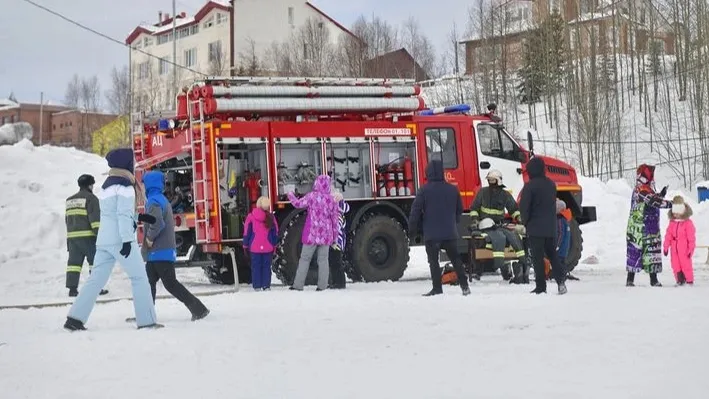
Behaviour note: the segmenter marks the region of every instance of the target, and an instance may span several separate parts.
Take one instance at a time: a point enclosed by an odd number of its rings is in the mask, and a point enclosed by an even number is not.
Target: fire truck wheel
[[[216,254],[209,254],[209,257],[215,261],[214,265],[203,268],[205,275],[212,284],[234,285],[234,280],[233,267],[230,255]],[[240,283],[251,283],[251,271],[249,259],[241,248],[235,248],[235,256],[237,263]]]
[[[302,248],[302,233],[305,225],[306,217],[306,213],[302,212],[293,218],[283,232],[272,265],[272,269],[277,278],[284,284],[289,286],[293,284]],[[315,255],[311,262],[309,270],[306,279],[306,285],[317,285],[317,272],[318,268]]]
[[[583,239],[581,230],[580,226],[576,220],[571,220],[569,223],[570,231],[571,231],[569,252],[566,259],[566,263],[567,271],[569,272],[573,271],[581,259],[583,247]]]
[[[352,238],[352,265],[359,273],[365,282],[396,281],[402,277],[409,261],[409,244],[407,235],[402,225],[395,219],[389,216],[377,214],[372,214],[360,223]]]

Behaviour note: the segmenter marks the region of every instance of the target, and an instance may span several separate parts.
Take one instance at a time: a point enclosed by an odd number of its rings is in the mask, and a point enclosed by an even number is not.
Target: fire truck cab
[[[306,195],[317,175],[329,174],[334,189],[339,190],[350,205],[344,261],[347,275],[355,281],[396,281],[402,277],[408,264],[410,246],[423,244],[420,236],[410,242],[406,230],[409,210],[419,187],[425,183],[425,167],[431,159],[440,159],[444,164],[446,180],[459,187],[465,208],[469,208],[489,169],[502,170],[504,183],[517,198],[526,178],[524,165],[532,155],[531,134],[526,149],[508,134],[492,106],[487,113],[474,115],[467,105],[427,109],[413,80],[316,78],[265,78],[234,77],[204,79],[177,95],[177,110],[170,115],[148,118],[142,113],[132,114],[133,140],[138,178],[148,169],[159,169],[167,174],[167,194],[173,206],[181,264],[202,267],[212,283],[250,282],[250,264],[241,247],[245,219],[260,195],[269,197],[279,225],[280,240],[273,260],[273,272],[284,284],[292,284],[299,257],[306,211],[292,208],[286,194]],[[572,211],[572,251],[567,262],[574,267],[581,257],[581,232],[578,225],[595,220],[595,208],[582,206],[582,191],[572,166],[551,158],[545,158],[549,177],[557,183],[558,194]],[[467,233],[467,209],[459,227],[463,238]],[[306,283],[317,281],[314,261]],[[467,253],[467,245],[461,241],[461,253]]]

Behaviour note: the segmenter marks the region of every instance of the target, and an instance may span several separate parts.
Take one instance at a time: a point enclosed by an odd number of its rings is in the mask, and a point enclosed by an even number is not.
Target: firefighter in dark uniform
[[[509,282],[514,283],[523,283],[526,271],[528,279],[528,270],[524,247],[520,236],[515,232],[501,226],[506,210],[515,222],[520,222],[520,212],[515,200],[502,183],[502,173],[497,170],[490,170],[487,175],[488,186],[482,188],[476,195],[473,201],[470,214],[471,220],[471,229],[476,230],[480,220],[488,218],[494,222],[494,227],[486,228],[485,232],[492,246],[495,267],[500,270],[505,280],[510,280],[512,273],[506,268],[504,257],[506,244],[512,246],[519,260],[519,267],[514,271],[515,277]],[[483,263],[478,261],[472,277],[478,280],[482,274]]]
[[[94,256],[96,252],[96,239],[100,223],[100,213],[99,200],[92,192],[95,181],[93,176],[85,174],[79,177],[78,182],[80,189],[77,193],[67,198],[65,218],[67,231],[67,242],[68,258],[66,278],[66,286],[69,290],[69,296],[75,298],[78,294],[78,286],[83,263],[86,258],[90,268],[93,266]],[[103,289],[100,295],[104,295],[109,292]]]

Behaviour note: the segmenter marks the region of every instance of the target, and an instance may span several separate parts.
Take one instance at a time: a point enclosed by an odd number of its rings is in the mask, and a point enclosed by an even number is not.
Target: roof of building
[[[171,17],[165,18],[161,21],[153,25],[143,24],[136,27],[129,35],[124,42],[129,45],[137,39],[141,34],[158,35],[172,31],[172,24],[174,19],[177,28],[181,28],[187,26],[200,22],[208,13],[215,9],[225,11],[229,11],[231,7],[227,2],[211,0],[206,3],[198,11],[194,16],[187,16],[183,13]]]
[[[348,34],[354,38],[361,41],[361,39],[344,26],[324,12],[311,3],[306,1],[306,3],[305,4],[311,8],[316,12],[323,17],[328,20],[344,32]]]

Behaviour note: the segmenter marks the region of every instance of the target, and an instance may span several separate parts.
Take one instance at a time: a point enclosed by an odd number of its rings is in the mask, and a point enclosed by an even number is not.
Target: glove
[[[136,222],[134,220],[133,222],[134,232],[137,231],[137,227],[138,227]]]
[[[662,190],[661,189],[660,194],[663,198],[667,194],[668,186],[664,186]]]
[[[139,222],[152,224],[158,221],[155,218],[155,216],[147,214],[148,213],[139,213],[138,216],[138,220]]]
[[[118,252],[125,258],[126,258],[130,255],[131,251],[131,243],[129,242],[124,242],[120,251]]]

